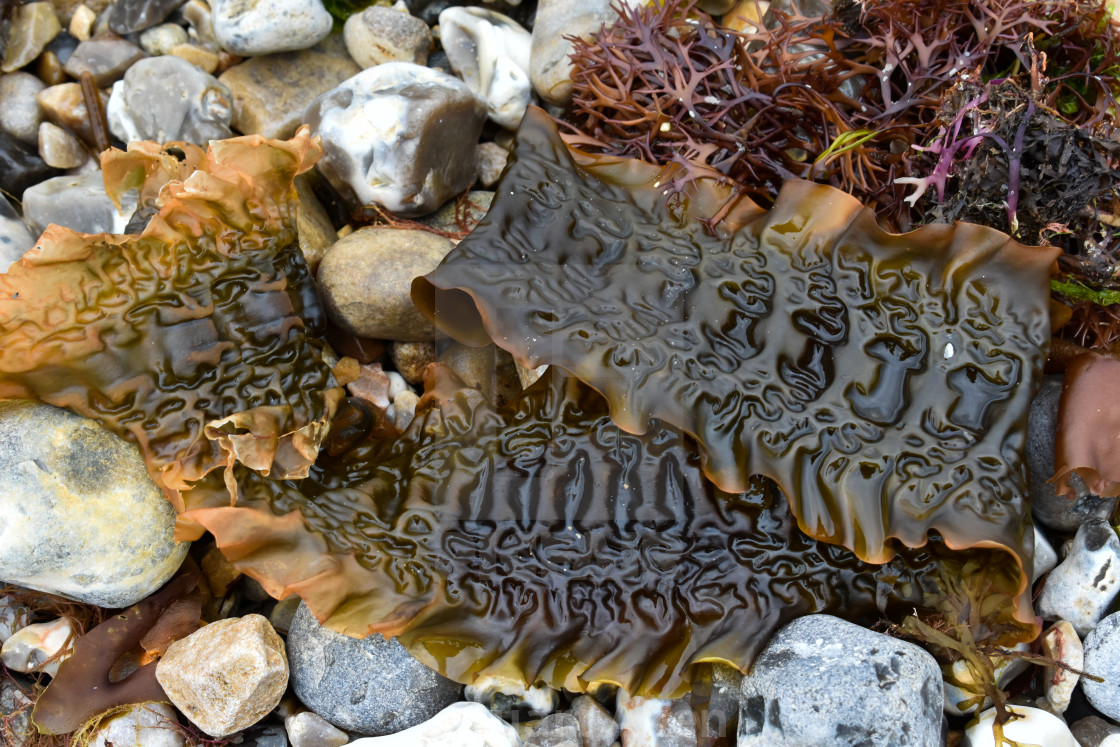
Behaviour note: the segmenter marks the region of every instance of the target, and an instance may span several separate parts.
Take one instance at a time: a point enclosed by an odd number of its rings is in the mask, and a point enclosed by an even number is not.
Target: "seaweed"
[[[303,481],[276,481],[237,466],[238,505],[229,507],[220,480],[213,474],[186,495],[185,523],[211,531],[228,559],[278,597],[297,592],[324,624],[349,635],[396,635],[422,662],[463,683],[488,673],[580,692],[595,682],[612,682],[634,693],[675,698],[688,690],[693,663],[722,661],[744,671],[775,628],[800,615],[826,611],[869,624],[889,613],[897,617],[936,592],[936,568],[951,553],[938,542],[879,566],[865,564],[844,548],[810,539],[798,530],[786,503],[768,480],[753,478],[741,494],[722,493],[703,477],[694,441],[672,427],[652,422],[644,436],[630,435],[611,423],[604,398],[572,377],[551,370],[515,401],[496,407],[438,363],[430,365],[416,419],[400,439],[369,438],[343,454],[323,456]],[[1022,637],[1033,630],[1013,618],[1020,571],[1014,557],[998,549],[983,549],[973,555],[992,575],[986,620],[998,634]]]
[[[531,110],[521,126],[515,155],[488,216],[435,270],[413,284],[414,301],[449,335],[473,345],[494,340],[528,368],[551,363],[571,372],[607,396],[613,421],[630,433],[643,433],[649,418],[657,418],[697,437],[706,473],[723,491],[744,491],[753,475],[765,475],[780,485],[803,532],[846,547],[868,562],[886,562],[900,546],[919,547],[935,529],[951,548],[1003,547],[1029,566],[1029,517],[1022,451],[1028,407],[1038,383],[1048,338],[1048,279],[1056,249],[1026,248],[995,230],[968,224],[926,226],[906,235],[885,234],[857,200],[829,187],[798,181],[786,183],[769,212],[743,200],[727,207],[728,189],[704,180],[683,203],[666,205],[660,188],[672,175],[637,161],[584,154],[565,146],[546,116]]]
[[[266,473],[287,477],[303,476],[315,458],[341,393],[320,353],[325,316],[295,237],[296,196],[291,180],[312,165],[320,150],[305,128],[288,142],[249,137],[214,142],[206,152],[190,144],[133,143],[128,152],[108,151],[102,157],[108,193],[115,199],[130,188],[140,191],[140,210],[154,213],[140,235],[82,235],[58,226],[49,226],[32,250],[0,277],[0,397],[33,397],[95,419],[140,446],[151,475],[178,506],[179,492],[211,471],[238,462]]]
[[[1058,494],[1073,498],[1077,491],[1070,483],[1070,474],[1077,473],[1093,493],[1102,496],[1120,495],[1120,469],[1116,459],[1116,445],[1120,432],[1120,399],[1117,384],[1120,380],[1120,361],[1094,353],[1074,357],[1067,365],[1059,405],[1055,455],[1055,481]]]

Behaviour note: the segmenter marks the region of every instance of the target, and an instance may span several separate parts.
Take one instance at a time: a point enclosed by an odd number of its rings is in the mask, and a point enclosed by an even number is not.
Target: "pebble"
[[[278,705],[286,689],[289,675],[284,643],[262,615],[251,614],[238,618],[218,620],[171,644],[157,665],[156,677],[172,703],[197,726],[212,737],[219,738],[244,729],[260,720]]]
[[[76,634],[72,621],[68,618],[59,618],[52,621],[26,625],[7,638],[0,650],[0,661],[10,670],[24,673],[33,671],[55,676],[61,663],[69,658],[73,640]],[[50,661],[51,657],[57,657]]]
[[[399,215],[411,216],[429,214],[450,198],[466,190],[476,179],[478,138],[486,116],[485,103],[457,78],[411,63],[389,62],[363,71],[312,102],[305,115],[306,120],[322,138],[325,152],[317,168],[354,207],[375,203]]]
[[[242,56],[250,56],[305,49],[311,47],[329,34],[334,21],[320,0],[213,0],[211,6],[213,34],[223,49]]]
[[[15,196],[21,195],[27,188],[61,172],[46,164],[38,154],[35,148],[5,133],[0,133],[0,191]]]
[[[213,51],[217,51],[222,48],[213,32],[213,15],[208,4],[202,0],[189,0],[180,7],[179,13],[188,25],[188,34],[190,39]]]
[[[46,119],[75,133],[88,145],[96,146],[87,109],[79,83],[62,83],[62,84],[50,86],[41,91],[38,98]],[[100,103],[103,107],[108,104],[109,96],[99,90]]]
[[[497,184],[508,162],[509,151],[495,142],[480,143],[478,150],[479,166],[479,173],[478,180],[481,185],[489,189]]]
[[[458,702],[448,706],[425,722],[394,734],[358,739],[350,743],[350,747],[521,747],[522,743],[515,729],[491,713],[485,706],[476,703]]]
[[[398,61],[426,66],[433,35],[426,23],[408,13],[385,7],[373,6],[347,18],[343,31],[346,47],[354,61],[363,69],[387,62]]]
[[[127,710],[102,722],[89,743],[89,747],[187,747],[188,743],[179,725],[177,714],[170,705],[160,702],[149,702],[126,706]]]
[[[309,708],[336,726],[351,732],[374,735],[393,734],[425,722],[459,699],[461,686],[431,670],[413,657],[396,639],[386,640],[377,633],[360,640],[341,634],[320,625],[305,604],[300,604],[287,636],[293,688],[298,698]],[[414,734],[418,741],[399,741],[402,746],[415,747],[426,732],[422,727]],[[490,719],[495,719],[484,706],[474,705]],[[440,747],[462,742],[438,742]],[[353,744],[363,744],[368,740],[359,740]]]
[[[20,258],[27,251],[33,247],[35,239],[24,222],[18,215],[6,199],[0,196],[0,272],[6,272],[10,264]]]
[[[507,718],[514,713],[522,713],[539,718],[552,713],[559,701],[559,692],[545,686],[526,687],[522,682],[498,676],[481,675],[464,688],[464,696],[467,700],[484,704],[499,717]]]
[[[449,239],[421,230],[406,230],[378,227],[364,227],[339,240],[328,252],[319,266],[318,280],[325,307],[331,319],[342,328],[359,336],[379,339],[412,341],[433,339],[433,328],[412,303],[411,286],[413,279],[434,269],[453,247]]]
[[[253,57],[225,71],[218,79],[231,93],[233,102],[232,127],[244,134],[260,134],[272,138],[290,138],[303,121],[303,113],[314,99],[360,72],[359,66],[346,57],[317,51],[313,49]]]
[[[469,87],[487,101],[487,113],[492,122],[508,129],[516,129],[530,101],[533,88],[529,78],[531,35],[510,17],[488,9],[475,7],[450,7],[440,12],[439,21],[442,44],[453,70],[460,75]]]
[[[575,717],[566,713],[559,713],[546,716],[524,743],[525,747],[584,747],[579,723]]]
[[[676,700],[665,700],[633,696],[620,689],[617,700],[616,715],[619,724],[622,743],[627,747],[695,747],[697,740],[695,718],[687,697]]]
[[[619,737],[619,725],[611,715],[592,697],[585,695],[580,695],[573,700],[569,711],[576,719],[579,725],[584,747],[610,747]]]
[[[147,29],[140,34],[139,41],[140,47],[150,54],[155,56],[168,54],[175,46],[188,43],[188,35],[186,30],[180,25],[173,23],[164,23]]]
[[[174,574],[187,554],[188,544],[173,542],[175,510],[149,476],[137,447],[105,430],[99,424],[59,408],[34,402],[14,400],[0,403],[0,567],[4,581],[108,608],[128,608],[158,588]]]
[[[1031,580],[1032,584],[1045,574],[1052,570],[1058,565],[1059,559],[1057,552],[1044,533],[1037,525],[1033,525],[1034,549],[1032,564]]]
[[[80,4],[75,8],[68,25],[67,30],[73,36],[80,41],[91,39],[93,26],[97,18],[97,14],[85,4]]]
[[[161,23],[182,4],[184,0],[114,0],[108,16],[108,25],[113,32],[123,35],[146,30]]]
[[[284,720],[285,731],[292,747],[340,747],[350,742],[347,733],[337,728],[314,712],[306,711],[287,716]]]
[[[64,63],[64,71],[77,80],[84,71],[90,73],[98,87],[106,87],[120,79],[130,67],[139,60],[147,56],[143,49],[127,40],[118,38],[97,38],[81,42]]]
[[[422,384],[425,368],[436,359],[435,343],[427,341],[414,341],[408,342],[396,341],[390,347],[390,354],[394,364],[405,380],[411,384]]]
[[[1058,410],[1063,376],[1045,376],[1039,391],[1030,406],[1025,452],[1029,475],[1029,499],[1033,515],[1038,522],[1060,532],[1073,532],[1088,519],[1107,519],[1117,505],[1118,497],[1102,498],[1091,493],[1075,472],[1071,477],[1071,484],[1077,489],[1077,498],[1071,499],[1057,495],[1055,485],[1049,481],[1055,472],[1054,457]]]
[[[297,218],[297,224],[299,247],[311,271],[315,273],[322,259],[330,248],[339,238],[325,209],[316,196],[305,176],[300,176],[295,179],[295,185],[299,202],[299,210]]]
[[[438,358],[439,362],[451,368],[453,372],[469,386],[479,390],[492,402],[497,403],[508,401],[519,394],[522,389],[515,366],[509,354],[492,344],[484,347],[475,347],[453,342],[445,348]]]
[[[1066,621],[1059,621],[1041,637],[1041,653],[1045,656],[1060,662],[1075,671],[1060,667],[1046,667],[1045,690],[1046,698],[1054,712],[1060,714],[1068,709],[1073,692],[1079,680],[1078,672],[1084,668],[1084,654],[1083,645],[1072,625]]]
[[[27,72],[15,72],[0,76],[0,101],[4,102],[0,109],[0,131],[29,144],[37,144],[39,127],[44,118],[43,110],[38,101],[37,96],[46,86],[39,78]]]
[[[1063,561],[1049,573],[1036,603],[1037,613],[1045,620],[1068,620],[1080,636],[1086,636],[1100,619],[1120,590],[1120,540],[1106,520],[1092,519],[1081,525],[1075,536],[1072,548]]]
[[[1081,719],[1069,726],[1070,730],[1081,747],[1120,747],[1120,727],[1110,723],[1096,715],[1092,715]]]
[[[487,213],[495,195],[494,191],[482,190],[472,190],[466,195],[466,200],[461,203],[458,199],[450,200],[433,213],[420,219],[419,222],[438,230],[453,233],[465,233],[471,231],[482,219]]]
[[[767,645],[742,681],[738,747],[781,747],[812,744],[823,747],[859,744],[869,747],[904,747],[939,743],[944,702],[941,673],[933,656],[917,646],[826,615],[811,615],[797,619],[780,629]]]
[[[90,160],[90,156],[81,142],[74,134],[50,122],[43,121],[40,125],[38,137],[38,148],[40,156],[49,166],[61,169],[72,169],[81,166]]]
[[[10,596],[0,596],[0,645],[16,632],[31,623],[31,612],[29,608],[17,602]]]
[[[63,29],[50,2],[32,2],[15,6],[11,14],[3,60],[0,64],[0,72],[10,73],[20,69],[35,59]]]
[[[1081,679],[1081,689],[1091,704],[1103,715],[1114,720],[1120,720],[1120,632],[1120,611],[1105,617],[1084,639],[1084,672],[1103,678],[1103,683],[1086,677]]]
[[[1043,745],[1047,747],[1081,747],[1063,720],[1057,716],[1040,709],[1010,704],[1007,708],[1021,717],[1004,725],[1003,730],[1005,738],[1029,744]],[[962,747],[996,747],[992,727],[994,723],[996,712],[995,708],[991,708],[980,714],[979,721],[966,729]]]
[[[406,390],[394,397],[392,405],[392,418],[394,426],[400,431],[406,430],[413,420],[415,416],[415,411],[420,399],[416,393],[410,390]]]
[[[539,0],[533,29],[529,72],[532,85],[538,95],[548,103],[557,106],[566,106],[572,97],[571,64],[569,57],[574,46],[566,37],[573,36],[588,40],[604,25],[610,25],[617,17],[610,0]],[[621,6],[634,7],[644,4],[644,0],[617,0]]]
[[[190,43],[176,45],[170,49],[168,54],[183,60],[198,68],[209,75],[217,71],[221,63],[220,55],[206,48]]]
[[[125,195],[119,212],[105,192],[101,172],[93,171],[82,175],[53,177],[29,188],[23,192],[24,217],[36,236],[52,223],[83,233],[122,233],[136,207],[136,193],[131,191]]]
[[[232,101],[230,91],[216,79],[186,61],[174,56],[162,56],[139,61],[128,70],[123,80],[114,84],[108,106],[108,121],[112,133],[122,141],[153,140],[160,142],[179,140],[204,145],[211,139],[231,138]]]
[[[12,677],[0,679],[0,721],[3,725],[3,734],[7,747],[28,747],[38,741],[38,732],[31,719],[34,702],[27,694],[33,687],[29,684],[25,689],[20,687]]]

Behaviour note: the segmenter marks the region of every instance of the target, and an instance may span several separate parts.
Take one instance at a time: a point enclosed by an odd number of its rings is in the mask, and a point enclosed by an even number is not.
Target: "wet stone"
[[[697,740],[695,719],[688,698],[668,700],[629,696],[626,692],[619,690],[616,711],[622,742],[628,746],[643,747],[695,747]]]
[[[62,169],[70,169],[79,167],[90,160],[90,156],[79,139],[68,131],[50,122],[42,122],[39,129],[38,146],[40,157],[51,167]]]
[[[37,144],[39,125],[44,119],[43,111],[36,96],[47,86],[35,76],[25,72],[15,72],[0,76],[0,100],[3,104],[0,108],[0,133],[5,133],[29,144]]]
[[[188,743],[179,727],[178,719],[174,709],[169,705],[160,701],[126,706],[127,710],[103,722],[94,734],[88,747],[186,747]]]
[[[248,59],[224,72],[218,79],[231,93],[233,104],[232,127],[243,134],[260,134],[272,138],[289,138],[304,120],[303,114],[308,105],[319,95],[337,86],[361,70],[351,59],[314,50],[301,51],[260,56]]]
[[[213,33],[223,49],[245,57],[306,49],[314,45],[330,33],[334,20],[319,0],[214,0],[211,5]]]
[[[579,723],[575,717],[566,713],[559,713],[547,716],[543,719],[530,736],[524,743],[524,747],[584,747]]]
[[[0,64],[0,71],[7,73],[13,72],[23,67],[35,59],[47,46],[62,29],[52,5],[48,2],[33,2],[15,6],[12,15],[3,60]]]
[[[481,220],[487,213],[495,195],[494,191],[482,190],[471,190],[464,201],[456,199],[448,201],[435,212],[420,219],[419,222],[436,229],[450,233],[469,233]]]
[[[73,623],[69,618],[58,618],[54,620],[30,624],[25,626],[6,639],[0,651],[0,660],[8,670],[20,672],[41,672],[55,677],[61,663],[71,655],[72,644],[76,634]]]
[[[1092,630],[1120,590],[1120,539],[1106,520],[1094,519],[1080,525],[1071,548],[1065,559],[1048,575],[1036,604],[1036,612],[1046,620],[1068,620],[1080,636],[1085,636]]]
[[[139,37],[140,47],[150,54],[155,56],[167,54],[176,46],[187,43],[189,38],[186,30],[180,25],[173,23],[165,23],[145,30]]]
[[[74,133],[88,145],[95,146],[96,144],[90,124],[90,118],[79,83],[63,83],[58,85],[50,86],[41,91],[38,98],[46,119]],[[109,99],[108,95],[99,90],[101,106],[107,106]]]
[[[109,29],[118,34],[128,34],[148,29],[162,22],[183,3],[183,0],[114,0],[108,19]]]
[[[306,120],[322,138],[325,152],[317,167],[336,190],[355,208],[374,203],[404,217],[429,214],[450,198],[466,190],[476,179],[478,139],[485,119],[485,104],[461,80],[411,63],[388,62],[363,71],[315,100],[306,111]]]
[[[511,715],[515,713],[537,718],[550,714],[557,706],[559,699],[557,691],[544,686],[527,687],[521,682],[498,676],[482,675],[465,687],[464,694],[465,700],[486,704],[495,715],[508,720]]]
[[[478,149],[479,163],[479,184],[488,189],[497,184],[508,160],[509,151],[496,143],[489,142],[480,144]]]
[[[59,171],[46,164],[38,154],[35,148],[5,133],[0,133],[0,190],[10,195],[19,196],[29,187],[39,183],[59,173]]]
[[[387,640],[376,634],[357,640],[319,625],[305,604],[301,603],[288,634],[288,651],[294,692],[304,704],[336,726],[351,732],[374,735],[393,734],[425,722],[459,699],[461,686],[433,671],[412,657],[396,639]],[[482,706],[476,706],[489,718],[495,718]],[[401,745],[411,747],[418,743],[401,741]]]
[[[572,97],[571,64],[569,57],[574,47],[566,36],[576,36],[587,40],[603,26],[612,23],[616,17],[610,0],[540,0],[533,29],[529,72],[532,85],[538,95],[548,103],[558,106],[565,106]],[[642,0],[620,0],[624,6],[631,7],[642,4]]]
[[[82,233],[122,233],[135,209],[137,193],[129,191],[123,200],[120,212],[105,193],[101,172],[96,171],[76,176],[61,176],[46,180],[26,190],[23,195],[24,217],[36,236],[51,224],[58,224]]]
[[[1120,747],[1120,727],[1110,723],[1096,715],[1092,715],[1081,719],[1070,725],[1070,730],[1082,747]]]
[[[1047,527],[1062,532],[1075,532],[1081,524],[1091,519],[1106,519],[1117,506],[1118,497],[1103,498],[1091,493],[1075,472],[1070,478],[1077,492],[1076,498],[1072,499],[1057,495],[1055,485],[1048,480],[1055,474],[1054,459],[1058,409],[1062,385],[1062,376],[1046,376],[1030,408],[1025,453],[1030,478],[1029,493],[1031,509],[1035,519]]]
[[[412,384],[422,384],[424,371],[428,365],[436,360],[435,345],[426,341],[398,342],[391,344],[390,352],[394,364],[406,381]]]
[[[169,579],[184,560],[189,545],[173,541],[175,510],[157,486],[151,481],[137,447],[112,434],[93,421],[45,404],[15,400],[0,403],[0,567],[3,581],[110,608],[126,608],[148,595]]]
[[[307,711],[287,716],[284,721],[286,733],[292,747],[340,747],[350,741],[347,733],[335,727],[316,713]]]
[[[582,694],[573,700],[569,711],[576,719],[579,725],[584,747],[610,747],[619,737],[619,725],[611,715],[592,697]]]
[[[1114,720],[1120,720],[1120,613],[1113,613],[1102,620],[1084,639],[1084,672],[1104,679],[1102,683],[1089,678],[1081,678],[1081,688],[1092,706],[1105,716]]]
[[[451,7],[440,13],[441,42],[452,67],[471,89],[485,100],[490,120],[507,129],[516,129],[531,98],[532,88],[529,78],[531,35],[510,17],[488,9],[475,7]]]
[[[114,85],[107,112],[110,129],[115,136],[126,142],[138,140],[153,140],[159,143],[178,139],[204,146],[210,139],[224,139],[232,136],[230,125],[232,112],[230,92],[217,79],[178,57],[162,56],[139,61],[128,70],[123,79]]]
[[[0,196],[0,272],[5,272],[10,264],[18,259],[34,245],[34,238],[27,226],[7,200]]]
[[[119,38],[98,39],[81,42],[64,63],[64,69],[71,77],[78,79],[84,71],[90,73],[98,87],[106,87],[120,79],[133,64],[147,56],[143,49],[127,40]]]
[[[363,69],[387,62],[396,61],[425,65],[432,40],[431,32],[426,23],[420,19],[392,8],[373,6],[349,17],[344,26],[344,37],[347,49],[355,62]]]
[[[811,744],[820,747],[845,747],[858,743],[867,747],[913,747],[940,743],[943,700],[941,671],[931,655],[914,644],[883,635],[827,615],[811,615],[797,619],[780,629],[767,645],[742,681],[738,747],[791,747]]]

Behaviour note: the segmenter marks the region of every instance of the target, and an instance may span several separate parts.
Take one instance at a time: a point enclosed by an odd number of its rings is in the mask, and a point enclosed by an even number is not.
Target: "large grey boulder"
[[[932,747],[940,744],[943,698],[941,673],[933,656],[917,646],[826,615],[810,615],[790,622],[773,637],[742,681],[738,747],[849,747],[857,744],[867,747]]]

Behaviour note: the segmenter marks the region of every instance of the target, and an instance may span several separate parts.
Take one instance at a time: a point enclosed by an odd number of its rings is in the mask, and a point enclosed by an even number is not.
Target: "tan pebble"
[[[508,157],[508,150],[497,143],[487,142],[479,144],[478,151],[479,173],[479,183],[486,188],[490,188],[496,185],[507,163]]]
[[[169,49],[168,54],[176,56],[189,62],[209,74],[213,74],[218,69],[220,60],[218,54],[202,47],[191,44],[179,44]]]
[[[229,588],[240,575],[240,571],[226,559],[219,548],[215,545],[208,550],[203,557],[200,564],[212,594],[217,597],[225,596]]]
[[[332,375],[340,386],[346,386],[358,380],[362,376],[361,365],[356,359],[349,357],[342,357],[332,368]]]
[[[76,168],[84,164],[90,157],[80,140],[72,133],[51,122],[42,122],[39,127],[38,140],[39,155],[52,168],[69,169]]]
[[[62,29],[61,25],[52,5],[48,2],[35,2],[16,6],[12,16],[3,61],[0,65],[0,71],[7,73],[20,69],[34,60]]]
[[[49,50],[40,55],[34,67],[36,75],[46,84],[50,86],[57,85],[66,82],[68,78],[60,61],[54,53]]]
[[[434,342],[414,341],[412,342],[394,342],[391,347],[391,356],[394,364],[405,380],[413,384],[418,384],[422,382],[425,368],[436,359]]]
[[[85,41],[91,38],[93,25],[97,18],[97,14],[84,4],[81,4],[76,7],[70,20],[68,29],[69,33],[80,41]]]
[[[74,133],[89,145],[95,144],[89,117],[79,83],[62,83],[64,84],[50,86],[39,93],[38,100],[44,111],[45,117],[50,121]],[[99,91],[102,107],[108,103],[108,97],[103,91]]]

